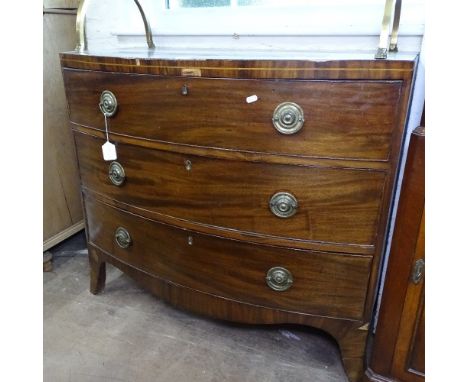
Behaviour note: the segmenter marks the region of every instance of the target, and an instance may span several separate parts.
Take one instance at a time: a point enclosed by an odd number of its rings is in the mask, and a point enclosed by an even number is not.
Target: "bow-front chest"
[[[324,329],[337,339],[350,381],[356,381],[362,375],[364,350],[374,299],[401,147],[415,62],[411,60],[333,60],[329,61],[270,59],[195,59],[111,57],[66,53],[61,56],[64,80],[79,164],[91,268],[91,291],[96,294],[104,287],[106,262],[115,265],[158,296],[181,308],[222,319],[248,323],[296,323]],[[103,158],[102,146],[109,139],[117,154],[108,161]]]

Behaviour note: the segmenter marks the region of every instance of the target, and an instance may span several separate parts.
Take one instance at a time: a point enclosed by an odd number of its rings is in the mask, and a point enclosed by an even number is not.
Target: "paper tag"
[[[181,74],[182,76],[186,76],[201,77],[201,69],[197,68],[182,68],[181,70]]]
[[[103,157],[105,161],[115,160],[117,159],[117,155],[116,148],[114,144],[108,141],[104,143],[102,147]]]
[[[248,97],[246,97],[246,102],[248,103],[252,103],[257,101],[258,99],[257,95],[252,95]]]

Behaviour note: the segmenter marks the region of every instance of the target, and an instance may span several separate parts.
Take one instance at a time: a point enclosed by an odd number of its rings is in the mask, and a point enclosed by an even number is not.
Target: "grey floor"
[[[44,382],[105,382],[114,381],[143,382],[150,381],[173,382],[219,382],[223,381],[238,382],[281,382],[285,381],[336,382],[347,381],[341,363],[336,344],[322,333],[306,328],[295,326],[261,326],[239,325],[208,319],[175,309],[141,289],[128,277],[108,264],[106,289],[98,296],[91,295],[88,290],[88,264],[83,233],[78,235],[52,250],[54,257],[54,272],[44,273]]]

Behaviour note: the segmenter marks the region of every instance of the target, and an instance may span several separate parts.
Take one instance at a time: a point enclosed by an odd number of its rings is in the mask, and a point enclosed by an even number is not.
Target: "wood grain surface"
[[[425,302],[424,277],[418,284],[414,284],[411,280],[412,271],[416,260],[424,259],[425,253],[424,207],[425,203],[425,140],[423,128],[418,128],[412,133],[407,158],[404,177],[387,271],[377,327],[370,360],[366,374],[369,381],[391,381],[420,382],[424,380],[425,367],[424,330],[424,308]]]
[[[249,80],[178,78],[144,75],[64,70],[64,78],[70,110],[70,120],[75,123],[100,129],[104,128],[103,116],[98,106],[102,91],[111,90],[118,100],[118,111],[109,121],[109,130],[115,133],[161,141],[179,143],[196,146],[327,158],[354,159],[388,161],[392,133],[395,128],[402,81],[323,81]],[[295,102],[304,110],[305,123],[300,131],[291,135],[280,134],[273,126],[272,119],[275,108],[283,102]],[[246,96],[255,95],[260,99],[252,103],[246,103]],[[181,89],[185,84],[188,88],[188,95],[181,95]]]
[[[173,59],[161,57],[133,57],[129,58],[113,55],[91,55],[74,52],[61,53],[62,67],[69,68],[113,72],[147,74],[170,76],[219,78],[252,79],[315,79],[384,80],[411,80],[417,62],[413,60],[360,60],[344,59],[322,60],[304,59],[298,60],[288,59],[286,55],[284,60],[252,59],[205,58],[193,59]]]
[[[318,315],[357,319],[361,318],[365,300],[371,257],[351,256],[306,251],[277,249],[266,246],[258,246],[178,229],[130,214],[87,198],[86,203],[89,241],[100,249],[137,268],[171,282],[218,296],[243,301],[257,305]],[[280,292],[272,290],[267,286],[265,278],[269,269],[278,266],[284,267],[292,273],[294,281],[290,289]],[[114,234],[118,226],[127,229],[133,241],[129,248],[123,249],[116,244]]]
[[[109,163],[102,159],[101,145],[106,141],[85,134],[75,133],[76,142],[83,186],[119,201],[161,214],[208,225],[280,237],[332,243],[339,243],[346,251],[346,245],[374,245],[385,178],[385,172],[344,169],[332,169],[301,166],[275,165],[232,160],[228,161],[147,149],[131,145],[117,144],[118,160],[125,170],[126,180],[122,186],[114,186],[108,177]],[[291,193],[298,201],[297,214],[288,218],[279,218],[270,211],[269,201],[274,194],[281,191]],[[186,160],[191,162],[191,170],[186,169]]]

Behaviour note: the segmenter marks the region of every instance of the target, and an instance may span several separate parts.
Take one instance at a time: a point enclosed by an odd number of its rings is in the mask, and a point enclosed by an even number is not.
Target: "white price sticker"
[[[104,143],[102,147],[102,151],[104,160],[107,161],[115,160],[117,159],[117,155],[116,148],[114,144],[108,141]]]
[[[253,95],[246,97],[246,102],[248,103],[252,103],[257,101],[258,99],[257,95]]]

